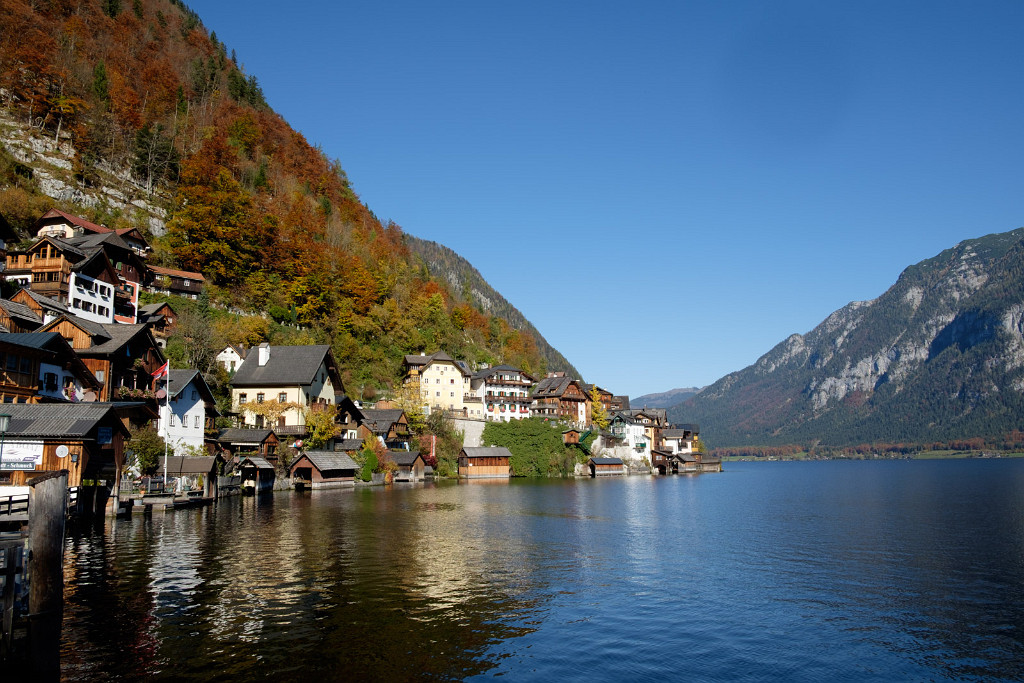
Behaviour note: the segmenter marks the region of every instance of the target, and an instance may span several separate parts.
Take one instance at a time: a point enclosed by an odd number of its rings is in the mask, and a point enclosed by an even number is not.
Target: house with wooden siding
[[[148,326],[153,334],[159,346],[165,349],[167,340],[176,330],[176,324],[177,316],[170,304],[166,302],[159,302],[140,307],[137,322]]]
[[[99,487],[102,491],[80,492],[79,499],[105,501],[108,495],[116,499],[125,462],[125,443],[131,435],[112,405],[100,403],[79,403],[75,404],[11,404],[3,406],[3,412],[11,416],[0,456],[0,484],[22,486],[29,479],[46,473],[68,470],[68,487],[81,487],[84,481],[104,481],[110,483]]]
[[[187,456],[171,455],[166,458],[166,470],[164,457],[159,457],[156,471],[161,474],[166,471],[168,479],[178,480],[174,490],[185,492],[198,490],[204,498],[216,498],[218,494],[217,484],[219,475],[223,472],[224,460],[219,455],[203,456]]]
[[[535,415],[570,423],[582,428],[590,423],[591,415],[590,398],[582,388],[582,383],[568,377],[562,372],[549,373],[549,375],[538,382],[532,394],[533,402],[531,410]]]
[[[238,465],[241,481],[240,485],[243,492],[254,493],[272,492],[276,478],[276,471],[274,465],[264,458],[257,456],[247,456],[242,458]]]
[[[45,326],[40,331],[58,333],[68,341],[85,364],[103,385],[100,397],[101,401],[153,399],[154,383],[153,374],[166,360],[146,324],[100,324],[85,320],[77,316],[64,315]]]
[[[330,451],[304,451],[289,465],[289,475],[297,487],[307,487],[313,489],[327,488],[350,487],[354,486],[356,472],[360,466],[347,454]]]
[[[418,451],[389,451],[386,457],[391,458],[398,468],[394,473],[393,477],[394,481],[423,481],[425,477],[425,469],[426,465],[424,459]]]
[[[228,458],[239,458],[249,455],[257,455],[271,462],[277,462],[276,450],[280,442],[273,430],[267,429],[248,429],[230,428],[220,430],[217,439],[220,449],[228,454]]]
[[[186,298],[197,299],[201,293],[205,282],[204,276],[200,273],[180,270],[150,265],[147,270],[148,278],[146,289],[151,292],[159,294],[167,294],[181,296]]]
[[[117,273],[118,279],[114,301],[114,321],[132,324],[137,322],[139,296],[146,279],[147,266],[142,257],[123,239],[116,233],[112,231],[104,233],[93,233],[66,239],[67,243],[72,245],[91,255],[98,251],[102,251]]]
[[[612,457],[592,457],[588,460],[587,465],[590,471],[590,476],[595,478],[605,476],[620,476],[626,474],[625,464],[621,459]]]
[[[12,296],[10,300],[28,307],[33,313],[41,319],[43,325],[48,324],[62,315],[71,313],[67,306],[56,300],[42,295],[29,288],[22,287]]]
[[[40,328],[43,324],[42,317],[23,303],[12,300],[0,299],[0,332],[8,332],[15,333],[32,332]]]
[[[302,438],[306,435],[306,413],[333,410],[338,398],[345,393],[334,355],[328,345],[296,346],[274,346],[264,343],[250,351],[230,381],[233,407],[240,415],[240,426],[252,425],[258,428],[271,428],[280,436],[286,435]],[[274,402],[290,405],[277,416],[273,424],[257,409],[249,410],[249,403],[261,404],[265,402]]]
[[[405,450],[410,437],[408,418],[402,409],[362,409],[362,417],[357,434],[358,439],[374,438],[390,449]]]
[[[99,396],[102,385],[66,341],[57,333],[9,333],[0,335],[0,403],[61,403],[94,400]]]
[[[511,478],[511,472],[510,462],[511,454],[506,447],[464,447],[460,452],[458,460],[458,474],[460,478],[471,479],[494,478]]]

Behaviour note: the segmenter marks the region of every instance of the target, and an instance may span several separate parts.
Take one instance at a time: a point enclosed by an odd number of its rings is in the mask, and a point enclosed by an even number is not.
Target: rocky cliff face
[[[793,335],[744,370],[727,376],[669,413],[676,421],[699,422],[713,446],[821,442],[842,446],[873,441],[920,441],[996,435],[1021,427],[1024,393],[1024,229],[962,242],[935,257],[908,268],[888,291],[873,301],[852,303],[837,311],[806,335]]]

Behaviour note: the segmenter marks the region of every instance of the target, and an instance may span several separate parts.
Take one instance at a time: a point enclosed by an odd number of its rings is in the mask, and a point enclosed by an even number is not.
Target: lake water
[[[721,475],[593,480],[446,483],[228,499],[210,508],[118,521],[70,531],[66,551],[66,602],[62,667],[65,680],[449,680],[502,676],[511,680],[859,681],[1024,679],[1024,459],[1001,460],[729,463]]]

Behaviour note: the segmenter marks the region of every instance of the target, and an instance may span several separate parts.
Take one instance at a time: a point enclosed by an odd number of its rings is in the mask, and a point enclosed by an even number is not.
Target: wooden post
[[[61,470],[32,479],[27,483],[32,489],[30,502],[28,571],[29,575],[29,645],[31,673],[39,680],[58,680],[60,672],[60,641],[63,612],[63,554],[67,498],[68,470]]]

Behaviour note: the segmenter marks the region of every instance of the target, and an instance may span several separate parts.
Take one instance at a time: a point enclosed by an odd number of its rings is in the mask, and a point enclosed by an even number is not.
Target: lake
[[[1024,459],[726,463],[724,473],[693,476],[425,484],[225,499],[212,507],[70,529],[66,547],[66,600],[62,668],[64,680],[462,680],[499,676],[512,680],[856,681],[1024,679]]]

